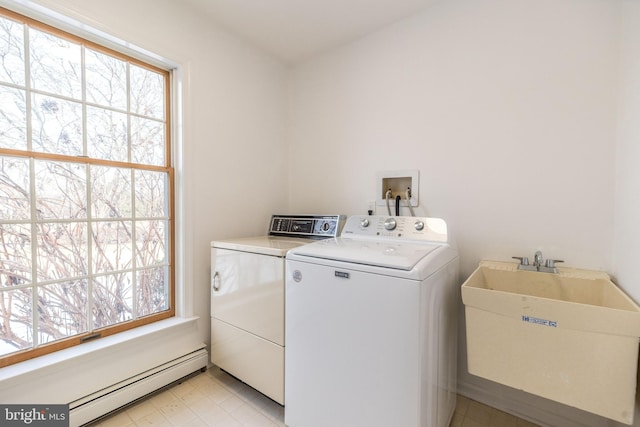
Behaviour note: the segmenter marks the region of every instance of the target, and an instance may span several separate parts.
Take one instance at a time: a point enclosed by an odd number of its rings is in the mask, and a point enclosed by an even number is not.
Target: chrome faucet
[[[562,260],[550,259],[544,260],[541,251],[537,251],[534,255],[534,261],[533,265],[529,264],[529,260],[528,257],[511,257],[514,259],[518,259],[520,262],[517,269],[521,270],[534,271],[550,273],[557,273],[558,271],[555,264],[561,262],[565,262]]]
[[[536,251],[534,257],[534,265],[539,271],[539,267],[542,266],[544,259],[543,261],[543,257],[541,251]]]

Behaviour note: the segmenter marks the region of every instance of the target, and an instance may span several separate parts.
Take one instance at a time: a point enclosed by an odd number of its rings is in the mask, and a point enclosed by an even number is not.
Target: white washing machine
[[[345,218],[338,215],[272,215],[268,235],[256,237],[211,241],[211,362],[279,403],[284,405],[284,351],[285,341],[284,310],[285,286],[284,282],[285,256],[288,250],[320,239],[338,236]]]
[[[442,219],[406,217],[355,216],[348,219],[339,238],[324,240],[295,248],[288,252],[286,264],[286,321],[285,424],[291,427],[320,427],[343,426],[382,427],[395,426],[448,427],[454,410],[456,398],[457,314],[459,292],[457,251],[448,236],[446,223]]]

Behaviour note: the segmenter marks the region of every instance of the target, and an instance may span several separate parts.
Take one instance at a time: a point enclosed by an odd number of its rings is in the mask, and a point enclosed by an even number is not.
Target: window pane
[[[164,119],[164,98],[165,94],[164,79],[162,75],[135,65],[131,65],[131,92],[131,112],[148,117],[159,119]]]
[[[6,290],[0,291],[0,320],[3,326],[0,330],[0,355],[4,355],[9,353],[28,348],[33,346],[32,291],[30,287],[16,290]]]
[[[86,280],[78,280],[48,285],[38,288],[38,343],[47,343],[88,331],[87,313],[88,299]]]
[[[26,125],[26,115],[25,92],[22,90],[0,86],[0,147],[5,148],[16,149],[27,150]]]
[[[130,271],[116,274],[103,276],[95,278],[93,287],[94,299],[93,316],[94,328],[100,328],[116,324],[125,321],[132,320],[132,277]]]
[[[37,225],[37,273],[39,282],[82,276],[88,274],[87,263],[87,223],[83,222],[76,223],[46,223]]]
[[[34,151],[78,156],[83,154],[82,141],[82,108],[80,103],[66,101],[62,99],[34,94],[32,104],[32,142]]]
[[[124,162],[128,161],[128,149],[127,118],[126,114],[104,109],[92,107],[87,107],[87,139],[88,145],[87,149],[89,157]]]
[[[30,224],[0,224],[0,288],[5,287],[9,287],[31,283],[32,279],[31,230]]]
[[[29,176],[29,161],[25,159],[6,157],[0,158],[0,221],[13,220],[28,220],[31,216],[31,212]]]
[[[31,358],[38,346],[145,316],[140,324],[156,320],[152,315],[172,309],[173,245],[171,209],[173,184],[168,129],[169,73],[25,17],[0,9],[0,147],[5,153],[0,155],[0,357],[27,348],[14,356],[16,361]],[[48,352],[76,343],[67,340],[41,350]],[[132,328],[135,324],[119,325],[117,330]]]
[[[136,117],[131,117],[131,141],[132,161],[137,163],[160,166],[164,166],[165,160],[164,124],[160,122]]]
[[[0,18],[0,59],[1,63],[0,70],[0,81],[7,82],[22,86],[25,85],[24,39],[24,28],[22,24],[12,21],[8,19]]]
[[[127,217],[132,217],[131,170],[119,168],[94,166],[90,166],[91,176],[92,214],[94,218],[103,219]]]
[[[126,110],[127,102],[127,67],[125,62],[111,56],[100,53],[86,48],[85,53],[86,81],[86,93],[87,101],[122,110]]]
[[[43,161],[35,161],[36,207],[40,218],[49,219],[68,219],[85,218],[87,207],[86,182],[86,166],[82,164]]]
[[[94,273],[99,273],[130,269],[132,265],[132,223],[129,221],[120,221],[118,222],[97,222],[92,225]]]
[[[168,283],[167,278],[168,276],[166,266],[159,268],[147,269],[139,271],[137,277],[138,317],[140,317],[167,310],[169,309],[168,298]]]
[[[167,221],[154,220],[152,221],[136,221],[136,228],[137,267],[142,268],[167,263],[166,250],[166,239]]]
[[[81,46],[47,33],[31,28],[29,29],[31,85],[34,89],[81,100],[81,83],[82,79],[81,64]]]
[[[167,205],[166,184],[167,174],[162,172],[143,171],[135,170],[135,189],[136,217],[140,218],[159,217],[168,217]]]

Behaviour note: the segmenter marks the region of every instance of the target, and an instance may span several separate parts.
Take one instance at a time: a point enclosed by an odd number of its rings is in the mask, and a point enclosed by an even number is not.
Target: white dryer
[[[287,253],[286,274],[285,425],[291,427],[363,426],[448,427],[454,410],[456,398],[457,314],[459,292],[457,251],[448,236],[446,223],[442,219],[406,217],[355,216],[348,219],[339,238],[324,240],[295,248]]]
[[[285,286],[284,282],[285,256],[290,249],[324,238],[334,237],[338,235],[344,222],[344,217],[339,215],[272,215],[268,235],[255,237],[211,241],[211,362],[279,403],[284,404],[284,351],[285,341],[284,310]]]

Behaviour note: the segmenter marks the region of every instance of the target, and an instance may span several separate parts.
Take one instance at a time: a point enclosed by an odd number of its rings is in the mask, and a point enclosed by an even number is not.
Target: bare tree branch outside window
[[[168,154],[168,72],[164,71],[0,8],[0,368],[14,354],[27,354],[49,344],[84,336],[160,314],[173,315],[171,187],[172,171]]]

